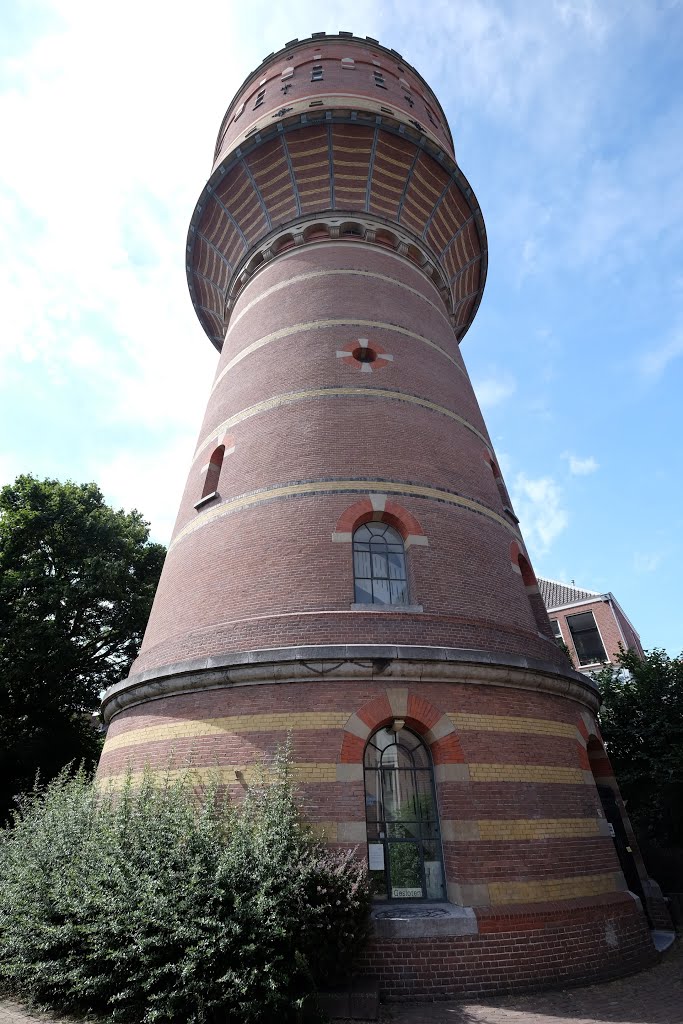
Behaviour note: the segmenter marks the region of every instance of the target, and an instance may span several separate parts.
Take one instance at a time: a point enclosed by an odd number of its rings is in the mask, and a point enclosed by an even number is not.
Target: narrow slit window
[[[211,456],[207,470],[201,497],[204,498],[211,494],[215,493],[217,490],[225,453],[225,445],[220,445],[214,451]]]
[[[382,72],[376,71],[373,74],[375,85],[380,88],[385,89],[387,88],[384,80],[384,76]]]
[[[241,116],[245,108],[245,103],[243,102],[237,109],[234,116],[234,121],[237,121]]]
[[[311,76],[311,81],[323,81],[323,66],[320,64],[314,64],[312,69]]]
[[[263,89],[258,92],[255,104],[253,109],[257,109],[259,107],[263,104],[266,90]]]

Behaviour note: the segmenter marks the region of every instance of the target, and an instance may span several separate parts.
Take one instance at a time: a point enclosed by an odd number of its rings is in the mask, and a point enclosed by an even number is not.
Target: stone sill
[[[389,904],[372,908],[371,915],[374,936],[385,939],[413,939],[474,934],[478,933],[478,924],[474,909],[445,902],[421,903]]]
[[[388,613],[392,614],[397,613],[422,613],[424,609],[422,605],[382,605],[367,603],[352,603],[349,608],[353,611],[365,611],[373,613]]]
[[[214,491],[203,497],[196,503],[194,504],[194,508],[197,510],[219,496],[218,492]]]

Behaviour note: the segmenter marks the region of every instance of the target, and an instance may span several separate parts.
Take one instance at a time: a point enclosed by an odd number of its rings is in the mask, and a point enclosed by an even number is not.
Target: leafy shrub
[[[66,1013],[92,1012],[113,1021],[259,1022],[274,1019],[291,1021],[317,987],[341,980],[366,937],[370,895],[366,869],[353,856],[334,854],[313,841],[298,817],[286,760],[280,756],[270,776],[250,788],[243,804],[236,809],[223,797],[217,784],[195,792],[190,774],[160,786],[148,775],[134,787],[129,777],[121,793],[99,793],[84,772],[63,773],[45,789],[29,796],[0,840],[0,983],[21,997]]]

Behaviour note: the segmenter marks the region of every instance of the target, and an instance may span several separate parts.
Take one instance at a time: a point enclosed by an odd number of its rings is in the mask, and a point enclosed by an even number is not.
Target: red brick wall
[[[389,999],[477,996],[601,981],[637,971],[656,962],[657,954],[649,936],[644,917],[629,895],[601,899],[597,904],[547,909],[529,908],[527,914],[519,913],[502,916],[478,914],[481,934],[441,939],[413,939],[409,942],[375,940],[361,962],[362,971],[379,978],[381,990]]]
[[[332,39],[308,40],[281,51],[252,75],[238,92],[229,107],[219,133],[222,142],[216,164],[245,139],[256,124],[272,123],[273,114],[283,108],[316,110],[309,105],[323,99],[325,107],[367,103],[369,109],[386,108],[405,121],[415,120],[423,126],[425,133],[454,155],[447,124],[435,96],[423,80],[407,65],[385,50],[359,39]],[[323,67],[323,80],[311,82],[311,72],[314,63]],[[355,70],[344,70],[340,62],[342,57],[352,57],[355,62]],[[382,73],[386,89],[375,86],[374,71]],[[294,75],[283,82],[280,77],[286,67],[294,67]],[[258,94],[265,89],[262,105],[254,109]],[[400,85],[401,78],[411,86],[409,93]],[[238,119],[233,118],[243,102],[245,107]],[[408,95],[413,99],[412,107],[406,99]],[[286,94],[281,88],[289,84]]]
[[[509,545],[516,534],[485,456],[490,441],[438,291],[414,265],[396,254],[353,242],[329,242],[290,251],[262,268],[240,294],[221,357],[161,582],[135,671],[220,651],[320,643],[421,643],[525,654],[562,663],[562,657],[549,637],[541,637],[522,580],[510,564]],[[339,515],[365,493],[385,493],[392,484],[400,488],[393,498],[420,521],[430,544],[408,551],[412,604],[422,605],[425,613],[376,615],[352,610],[353,582],[350,545],[331,541]],[[228,502],[251,493],[313,481],[333,492],[285,496],[220,515]],[[220,498],[197,511],[209,458],[228,430],[233,453],[225,456],[218,487]],[[336,353],[353,350],[358,338],[369,338],[394,359],[374,362],[371,374],[358,372]],[[408,493],[413,484],[476,503],[474,509]],[[356,480],[353,491],[334,493],[339,480]],[[229,420],[246,410],[251,414],[237,422]]]

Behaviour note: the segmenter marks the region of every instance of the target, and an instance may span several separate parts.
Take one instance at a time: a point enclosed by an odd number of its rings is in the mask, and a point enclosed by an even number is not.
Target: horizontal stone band
[[[570,818],[564,819],[456,820],[441,820],[441,835],[444,842],[476,841],[489,842],[531,841],[561,838],[594,838],[602,834],[599,818]],[[310,824],[316,833],[331,842],[344,842],[365,843],[367,839],[366,821],[340,822],[326,820]]]
[[[541,784],[594,784],[592,772],[550,765],[472,764],[441,764],[436,766],[435,777],[440,782],[456,781],[481,783],[500,782],[523,782]],[[173,767],[172,763],[164,768],[150,768],[150,777],[162,784],[166,780],[173,780],[187,775],[198,784],[214,781],[226,784],[235,781],[237,771],[249,781],[257,778],[261,769],[256,765],[230,765]],[[303,763],[293,764],[293,774],[299,782],[327,782],[346,781],[350,778],[363,779],[363,764]],[[127,776],[125,769],[105,777],[119,780],[121,785]],[[142,779],[142,773],[135,771],[131,777],[136,780]],[[452,773],[458,777],[448,778]]]
[[[110,774],[104,771],[97,776],[97,786],[106,790],[109,787],[115,790],[121,789],[129,779],[133,787],[140,785],[146,776],[160,786],[186,779],[193,785],[229,785],[238,782],[253,783],[261,780],[267,782],[270,776],[258,765],[219,765],[207,767],[187,766],[183,767],[149,768],[146,772],[125,770]],[[293,778],[299,782],[337,782],[337,765],[333,763],[301,762],[291,764]]]
[[[451,326],[443,308],[443,303],[439,306],[418,289],[412,287],[388,275],[361,269],[328,269],[295,275],[270,287],[244,306],[237,315],[231,319],[226,336],[227,339],[236,325],[248,312],[264,299],[281,290],[302,282],[321,278],[341,276],[349,276],[359,278],[363,280],[371,279],[383,281],[395,285],[404,293],[411,293],[431,306],[439,315],[450,330]],[[382,255],[406,262],[404,258],[388,251]],[[286,260],[290,254],[287,252],[278,257],[282,260]],[[339,245],[348,251],[348,243],[344,242]],[[332,242],[327,242],[327,249],[336,244]]]
[[[529,819],[484,819],[480,820],[448,819],[441,820],[441,829],[442,837],[445,842],[493,842],[530,841],[549,839],[578,837],[593,838],[604,834],[600,818],[579,818]]]
[[[338,387],[324,387],[293,392],[277,395],[239,411],[211,431],[210,435],[201,442],[196,450],[193,461],[197,459],[204,449],[231,428],[249,418],[298,401],[329,398],[377,398],[408,403],[430,410],[455,421],[473,433],[488,449],[489,443],[483,434],[466,419],[448,408],[407,392],[367,386],[342,386]]]
[[[487,885],[491,905],[515,903],[529,903],[573,899],[623,890],[624,882],[620,872],[610,872],[598,874],[573,876],[575,877],[525,881],[511,881],[491,882]]]
[[[106,749],[108,753],[126,747],[156,742],[199,737],[206,738],[232,733],[262,732],[273,731],[342,730],[352,715],[352,711],[338,712],[317,712],[253,714],[186,720],[132,729],[107,738]],[[556,736],[578,739],[580,734],[575,726],[543,719],[518,718],[511,716],[471,715],[456,713],[446,714],[458,731],[475,730],[485,732],[502,732],[520,734]]]
[[[480,763],[475,764],[469,763],[469,780],[477,782],[516,782],[570,784],[593,784],[592,772],[577,768],[551,765]]]
[[[395,324],[386,322],[355,318],[339,317],[300,323],[275,331],[256,340],[246,347],[229,361],[217,377],[212,388],[212,394],[228,371],[249,355],[270,343],[287,338],[297,334],[334,327],[360,327],[366,329],[385,330],[408,337],[425,344],[437,352],[459,369],[459,364],[455,358],[434,342],[426,337]]]
[[[342,729],[352,712],[306,712],[297,714],[283,713],[232,716],[219,718],[196,719],[128,730],[105,741],[107,752],[130,746],[176,739],[219,736],[228,733],[331,729]]]
[[[330,480],[284,485],[265,489],[239,496],[208,509],[186,524],[171,541],[169,551],[185,537],[213,521],[235,512],[270,501],[297,496],[312,496],[318,494],[351,493],[389,493],[406,497],[422,497],[466,509],[485,516],[496,522],[515,538],[521,541],[521,536],[515,528],[499,514],[476,501],[439,488],[385,480]]]
[[[575,739],[580,739],[580,734],[578,728],[571,724],[544,719],[509,716],[501,716],[467,713],[447,713],[448,717],[456,729],[461,730],[473,731],[517,733],[525,734],[557,736]]]

